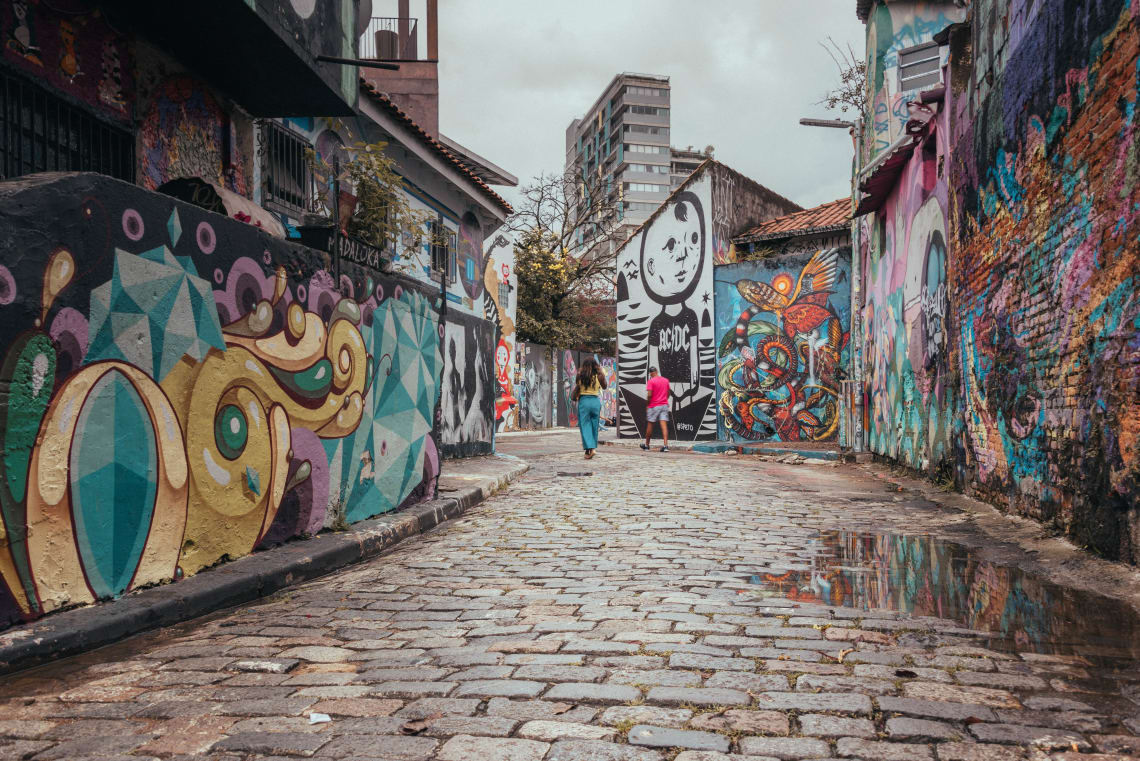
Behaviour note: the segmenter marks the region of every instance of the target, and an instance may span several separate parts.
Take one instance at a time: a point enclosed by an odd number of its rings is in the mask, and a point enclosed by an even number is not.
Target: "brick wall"
[[[1140,145],[1136,131],[1136,109],[1140,84],[1140,5],[1117,0],[985,0],[974,4],[972,27],[951,39],[950,284],[951,364],[957,377],[960,412],[952,440],[956,480],[968,491],[1005,508],[1057,527],[1078,543],[1108,557],[1140,563],[1140,278]]]

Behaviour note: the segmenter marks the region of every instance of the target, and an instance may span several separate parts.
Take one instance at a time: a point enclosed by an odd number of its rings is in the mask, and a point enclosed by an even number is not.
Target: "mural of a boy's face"
[[[509,357],[509,351],[506,346],[500,343],[496,350],[496,365],[502,370],[506,368]]]
[[[705,228],[702,205],[696,195],[687,191],[678,195],[674,203],[649,225],[642,238],[641,267],[644,286],[651,298],[660,304],[672,304],[684,302],[693,292],[703,269],[705,252]]]

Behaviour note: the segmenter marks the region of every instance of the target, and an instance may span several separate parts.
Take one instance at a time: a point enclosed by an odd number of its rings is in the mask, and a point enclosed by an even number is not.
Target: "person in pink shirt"
[[[640,445],[642,450],[649,450],[652,433],[653,424],[659,421],[663,440],[662,452],[668,452],[669,394],[670,385],[668,380],[659,374],[657,367],[650,367],[647,385],[647,408],[646,435],[645,442]]]

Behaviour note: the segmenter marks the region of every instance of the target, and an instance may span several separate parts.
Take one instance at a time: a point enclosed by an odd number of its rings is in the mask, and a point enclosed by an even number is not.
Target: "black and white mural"
[[[716,439],[715,374],[711,225],[711,176],[707,173],[670,198],[665,208],[626,243],[618,255],[617,305],[620,424],[619,436],[638,437],[644,434],[646,399],[645,385],[649,366],[656,366],[670,382],[673,437],[683,440]]]
[[[526,429],[545,428],[553,426],[552,368],[550,362],[550,348],[537,344],[520,344],[520,367],[522,394],[520,402],[520,419],[522,427]]]
[[[447,315],[444,332],[443,349],[444,368],[441,381],[440,418],[439,432],[444,457],[460,457],[491,453],[492,449],[495,392],[496,386],[492,379],[491,365],[493,356],[494,327],[487,321],[452,312]]]

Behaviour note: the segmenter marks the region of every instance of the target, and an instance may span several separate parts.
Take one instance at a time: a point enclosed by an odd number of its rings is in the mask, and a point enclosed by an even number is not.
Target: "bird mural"
[[[838,248],[817,251],[796,275],[782,271],[767,282],[744,278],[735,282],[736,289],[748,304],[737,316],[735,327],[725,332],[718,348],[718,356],[724,359],[717,374],[722,392],[719,405],[725,425],[736,435],[749,440],[768,438],[779,440],[824,440],[834,436],[838,425],[838,385],[836,380],[849,336],[829,299],[843,275]]]

